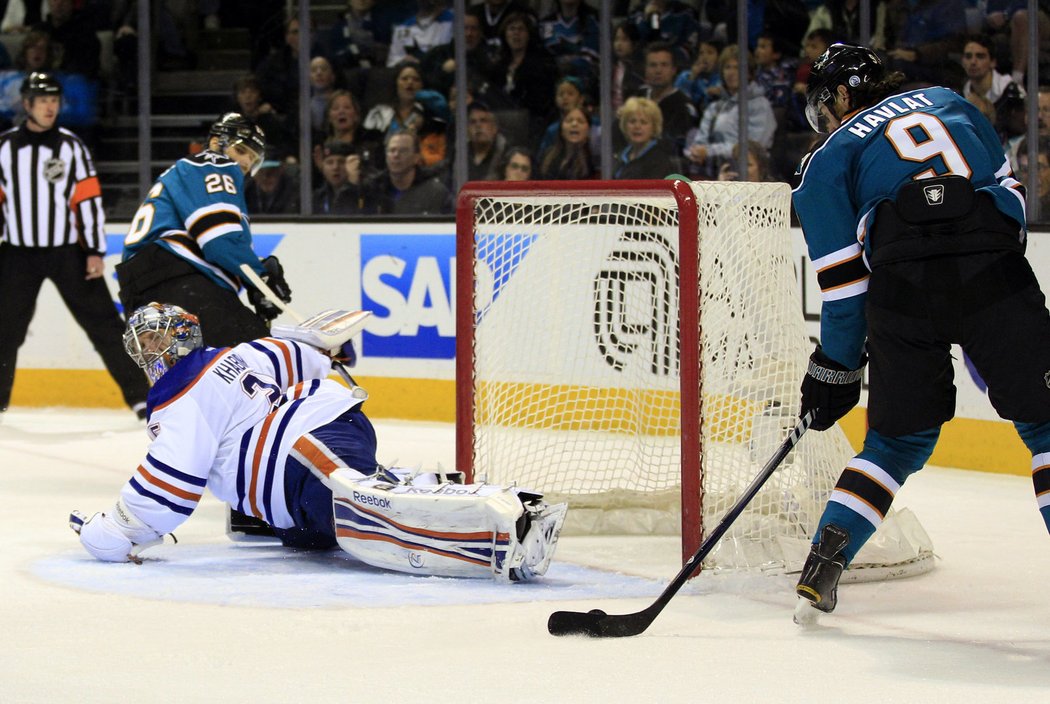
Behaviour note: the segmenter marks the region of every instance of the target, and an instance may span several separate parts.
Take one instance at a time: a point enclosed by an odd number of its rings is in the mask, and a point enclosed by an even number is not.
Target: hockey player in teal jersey
[[[959,343],[988,385],[989,399],[999,415],[1012,421],[1032,455],[1033,480],[1039,509],[1050,530],[1050,313],[1024,252],[1026,243],[1025,190],[1014,177],[993,128],[972,104],[948,89],[937,87],[901,91],[902,73],[888,74],[876,54],[863,47],[834,44],[815,62],[807,89],[807,117],[815,130],[831,134],[800,166],[794,201],[822,292],[820,343],[813,354],[802,383],[802,412],[815,411],[814,430],[826,430],[858,403],[865,363],[869,373],[868,430],[862,451],[847,464],[825,508],[795,591],[821,612],[835,609],[839,576],[882,521],[902,483],[929,460],[943,423],[954,416],[955,394],[950,345]]]
[[[256,315],[242,304],[238,296],[241,283],[238,277],[241,264],[248,263],[283,300],[290,301],[290,291],[275,256],[261,261],[253,250],[244,197],[245,178],[261,166],[266,144],[262,130],[246,117],[236,113],[226,113],[211,127],[206,151],[181,159],[161,175],[136,213],[125,241],[123,260],[117,268],[121,299],[127,311],[154,300],[165,300],[197,312],[207,345],[228,346],[268,335],[268,322],[278,314],[277,308],[251,287],[248,296],[256,309]]]

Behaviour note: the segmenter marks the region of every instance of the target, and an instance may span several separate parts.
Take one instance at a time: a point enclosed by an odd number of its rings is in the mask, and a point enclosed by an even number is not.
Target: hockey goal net
[[[457,206],[457,464],[475,477],[540,489],[550,498],[570,502],[566,532],[681,534],[684,558],[699,548],[705,526],[715,526],[793,427],[799,412],[799,385],[812,344],[806,334],[789,227],[789,188],[784,184],[670,181],[474,183],[463,188]],[[799,570],[825,502],[852,450],[842,432],[837,428],[805,437],[709,556],[704,568]],[[850,570],[872,578],[919,573],[933,565],[929,539],[910,511],[892,513]]]

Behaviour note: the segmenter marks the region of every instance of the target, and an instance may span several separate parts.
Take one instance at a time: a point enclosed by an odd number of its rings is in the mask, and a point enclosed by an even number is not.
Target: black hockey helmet
[[[52,74],[44,72],[31,72],[23,81],[21,85],[20,92],[22,98],[30,100],[36,97],[52,95],[61,97],[63,90],[61,85],[58,81]]]
[[[258,158],[253,163],[251,171],[253,175],[261,165],[266,148],[266,139],[263,130],[250,119],[236,112],[229,112],[222,115],[210,128],[209,137],[218,137],[220,150],[224,153],[227,148],[236,145],[241,145],[254,153]]]
[[[819,107],[823,103],[831,111],[834,101],[836,88],[840,85],[845,85],[851,94],[857,89],[880,81],[885,75],[885,68],[881,60],[872,50],[865,47],[838,43],[834,43],[814,63],[808,79],[806,98],[806,116],[811,127],[817,132],[823,133],[827,131],[826,121]]]

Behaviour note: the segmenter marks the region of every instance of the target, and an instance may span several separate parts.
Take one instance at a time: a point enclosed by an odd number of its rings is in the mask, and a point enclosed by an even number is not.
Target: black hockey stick
[[[597,609],[587,612],[556,611],[548,619],[548,632],[555,636],[572,635],[585,635],[602,638],[634,636],[643,633],[690,577],[696,568],[715,546],[766,482],[778,468],[812,423],[815,411],[810,411],[800,419],[787,438],[776,451],[738,500],[729,510],[695,553],[652,605],[641,611],[629,614],[611,615]]]

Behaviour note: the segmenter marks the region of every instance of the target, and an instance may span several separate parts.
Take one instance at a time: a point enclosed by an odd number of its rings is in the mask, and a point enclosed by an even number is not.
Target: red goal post
[[[457,347],[456,466],[473,478],[532,487],[571,504],[566,531],[610,533],[680,533],[684,560],[699,548],[705,524],[714,525],[777,447],[798,416],[798,387],[811,346],[805,331],[789,226],[790,191],[784,183],[641,181],[471,182],[460,191],[457,207],[456,284]],[[838,429],[808,435],[705,561],[705,568],[799,569],[821,509],[852,450]],[[872,565],[932,564],[932,551],[918,522],[908,520],[903,541],[897,533],[889,541],[906,549],[877,557]]]

